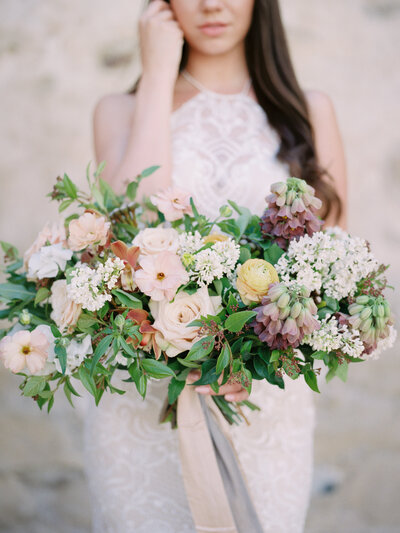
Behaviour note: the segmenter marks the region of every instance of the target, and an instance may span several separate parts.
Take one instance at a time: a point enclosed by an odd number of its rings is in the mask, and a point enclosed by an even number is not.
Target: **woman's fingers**
[[[214,392],[210,385],[202,385],[195,387],[196,392],[203,394],[219,395],[223,395],[229,393],[235,393],[241,390],[243,385],[237,384],[230,385],[226,384],[222,386],[219,389],[218,393]]]
[[[230,393],[225,395],[224,398],[228,401],[240,402],[245,400],[248,399],[249,395],[248,391],[245,389],[242,390],[236,393]]]

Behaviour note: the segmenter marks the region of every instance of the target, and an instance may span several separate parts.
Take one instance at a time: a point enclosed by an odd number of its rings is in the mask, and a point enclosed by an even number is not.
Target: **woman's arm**
[[[314,131],[317,156],[319,164],[331,174],[334,180],[333,184],[342,201],[342,215],[337,223],[334,219],[333,213],[326,217],[324,225],[328,226],[337,224],[346,230],[347,226],[347,175],[344,149],[341,135],[339,129],[335,111],[333,104],[329,96],[323,92],[314,90],[310,90],[305,92],[308,105],[310,118]]]
[[[151,2],[139,22],[143,72],[136,95],[108,95],[102,98],[95,107],[93,118],[93,129],[94,145],[97,162],[106,161],[103,178],[111,184],[118,194],[125,190],[127,183],[145,168],[154,165],[162,166],[154,174],[141,182],[138,193],[138,197],[149,194],[159,188],[165,187],[170,183],[171,158],[170,118],[172,107],[174,88],[180,60],[183,41],[183,34],[168,4],[160,0]]]

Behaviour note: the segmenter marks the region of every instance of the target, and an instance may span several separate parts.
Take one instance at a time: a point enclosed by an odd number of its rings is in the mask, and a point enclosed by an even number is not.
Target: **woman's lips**
[[[226,24],[220,23],[214,23],[212,24],[205,24],[201,26],[200,25],[200,30],[207,35],[212,36],[217,36],[221,34],[225,31],[226,27]]]

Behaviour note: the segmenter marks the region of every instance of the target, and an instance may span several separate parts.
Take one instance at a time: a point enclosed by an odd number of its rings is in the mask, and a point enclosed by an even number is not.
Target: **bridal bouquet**
[[[202,375],[195,385],[210,384],[216,393],[223,383],[241,383],[250,393],[253,378],[284,388],[284,373],[292,379],[302,378],[316,392],[321,365],[328,366],[327,381],[336,376],[345,381],[349,363],[375,358],[392,344],[396,335],[391,310],[384,296],[386,266],[378,264],[367,242],[336,227],[321,231],[322,221],[315,214],[322,204],[309,184],[294,177],[272,185],[262,218],[231,201],[221,207],[218,218],[210,220],[197,211],[192,199],[184,190],[166,189],[140,203],[135,199],[139,183],[159,167],[148,168],[127,186],[126,194],[118,196],[101,177],[104,163],[92,175],[87,167],[88,193],[80,191],[67,175],[58,178],[50,197],[59,203],[60,213],[72,206],[77,210],[58,223],[46,225],[21,259],[15,246],[0,240],[5,256],[7,282],[0,284],[1,319],[12,321],[11,327],[0,330],[0,357],[6,367],[23,378],[19,389],[49,411],[60,386],[71,403],[75,394],[74,380],[79,380],[99,404],[105,390],[123,394],[112,379],[118,369],[144,399],[149,379],[169,378],[167,419],[173,419],[175,404],[191,369],[199,369]],[[244,416],[241,405],[257,409],[250,401],[232,403],[217,395],[213,399],[231,424]]]

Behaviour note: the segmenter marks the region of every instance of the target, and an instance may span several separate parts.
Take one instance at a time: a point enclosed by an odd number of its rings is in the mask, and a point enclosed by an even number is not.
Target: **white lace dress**
[[[92,400],[85,416],[84,434],[86,471],[92,499],[93,533],[196,533],[186,497],[181,474],[177,430],[172,430],[169,424],[158,424],[158,417],[167,392],[167,381],[154,381],[149,384],[147,398],[143,402],[132,384],[124,384],[126,395],[105,393],[98,408]],[[270,184],[288,177],[288,167],[275,158],[279,143],[279,137],[269,124],[263,110],[246,92],[224,95],[209,91],[198,85],[199,92],[171,115],[173,138],[173,180],[176,185],[190,191],[200,212],[215,217],[220,206],[229,198],[259,214],[263,212]],[[251,424],[231,427],[232,438],[249,486],[250,494],[265,533],[299,533],[303,531],[310,495],[313,466],[313,437],[315,421],[314,394],[301,379],[293,380],[285,376],[286,389],[282,390],[263,381],[254,381],[250,400],[262,407],[261,412],[251,412],[248,417]]]

